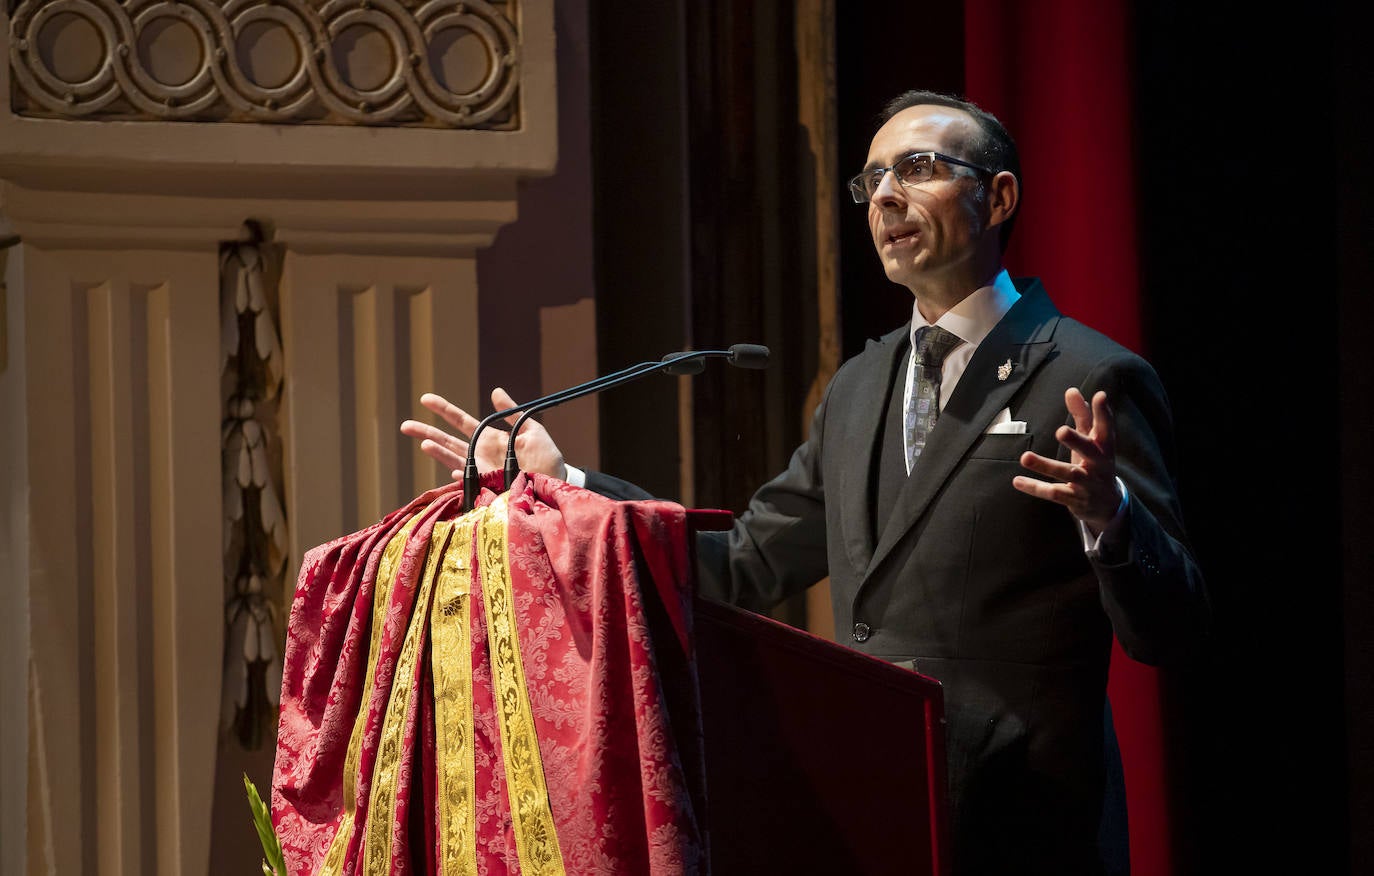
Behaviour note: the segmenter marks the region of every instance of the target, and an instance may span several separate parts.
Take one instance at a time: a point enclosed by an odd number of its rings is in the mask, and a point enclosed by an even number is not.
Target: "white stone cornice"
[[[301,252],[345,252],[385,255],[463,256],[489,244],[500,226],[515,219],[516,182],[554,171],[557,147],[552,0],[511,0],[505,3],[412,3],[407,0],[190,0],[183,4],[151,0],[23,0],[0,14],[0,214],[27,243],[46,248],[142,248],[197,249],[236,237],[245,219],[258,219],[276,230],[276,240]],[[428,41],[429,49],[377,54],[387,88],[421,105],[446,57],[430,43],[464,39],[453,34],[479,32],[493,15],[511,18],[513,29],[473,37],[489,58],[482,86],[443,98],[473,108],[465,118],[479,125],[478,99],[509,77],[510,122],[476,129],[435,110],[427,121],[337,108],[319,116],[278,103],[276,112],[236,110],[218,119],[164,112],[118,113],[80,104],[98,90],[75,88],[71,114],[35,100],[57,74],[103,81],[132,95],[151,88],[144,80],[158,71],[156,52],[171,32],[213,25],[216,16],[300,36],[286,18],[319,18],[317,35],[341,41],[392,38]],[[244,58],[215,50],[216,40],[246,53],[269,42],[266,30],[255,43],[240,30],[215,26],[193,52],[163,45],[165,70],[188,72],[225,92],[243,90]],[[366,51],[297,59],[301,80],[326,105],[348,90],[346,65],[368,53]],[[518,62],[503,66],[494,46],[513,39]]]
[[[488,179],[480,200],[378,200],[346,196],[333,200],[217,197],[34,189],[0,181],[0,209],[10,230],[31,245],[47,249],[215,249],[221,242],[239,237],[245,219],[258,219],[271,227],[276,241],[299,253],[353,253],[379,255],[464,256],[490,244],[500,227],[516,219],[515,182],[494,187]]]

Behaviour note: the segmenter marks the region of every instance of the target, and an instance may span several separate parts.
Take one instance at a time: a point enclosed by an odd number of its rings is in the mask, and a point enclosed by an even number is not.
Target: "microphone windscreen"
[[[662,369],[665,373],[672,375],[693,375],[701,373],[705,368],[705,362],[703,358],[698,356],[692,356],[688,353],[669,353],[663,357],[663,362],[672,362],[676,359],[681,359]]]
[[[729,348],[730,352],[729,361],[732,365],[743,368],[760,369],[767,367],[770,353],[769,349],[765,346],[753,344],[736,344]]]

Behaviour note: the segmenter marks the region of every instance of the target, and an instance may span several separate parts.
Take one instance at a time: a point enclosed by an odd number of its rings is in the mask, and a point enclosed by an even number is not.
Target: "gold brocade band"
[[[397,815],[396,780],[402,764],[412,756],[404,740],[406,718],[411,709],[423,640],[427,631],[430,599],[440,556],[453,524],[439,521],[434,526],[426,551],[425,567],[420,579],[407,630],[395,667],[390,696],[381,730],[372,781],[361,870],[362,874],[389,874],[391,870],[393,826],[400,820]]]
[[[438,821],[442,876],[475,876],[477,869],[475,824],[475,769],[472,652],[470,634],[471,561],[476,523],[482,513],[481,508],[458,519],[453,526],[453,536],[443,553],[431,616],[432,646],[431,663],[434,681],[435,711],[435,744],[438,766]]]
[[[343,779],[343,811],[340,822],[320,870],[319,876],[338,876],[342,871],[343,859],[351,838],[355,816],[357,771],[366,719],[373,690],[373,679],[381,640],[382,624],[373,622],[371,629],[367,667],[364,679],[364,687],[345,759]],[[390,597],[398,562],[410,533],[419,518],[412,517],[387,543],[377,571],[372,610],[374,620],[383,616]]]
[[[539,746],[520,653],[510,573],[507,534],[507,495],[502,495],[487,508],[479,526],[479,556],[483,597],[487,618],[488,642],[513,825],[521,871],[524,876],[565,873],[549,801]]]

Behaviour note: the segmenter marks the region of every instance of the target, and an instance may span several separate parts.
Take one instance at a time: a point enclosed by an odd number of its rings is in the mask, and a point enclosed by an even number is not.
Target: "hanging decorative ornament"
[[[281,606],[289,549],[286,514],[280,498],[280,437],[275,433],[276,407],[284,375],[283,353],[274,317],[273,273],[268,270],[270,255],[256,226],[250,226],[250,240],[224,246],[221,262],[221,363],[225,396],[222,435],[223,538],[226,597],[226,641],[221,716],[223,726],[245,749],[259,749],[275,727],[281,682]]]

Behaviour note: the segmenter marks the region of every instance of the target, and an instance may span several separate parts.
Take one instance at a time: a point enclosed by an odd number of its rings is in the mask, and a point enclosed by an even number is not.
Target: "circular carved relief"
[[[475,92],[492,71],[496,59],[492,57],[482,36],[470,28],[457,26],[443,28],[435,32],[429,43],[429,62],[441,87],[454,94],[462,94]]]
[[[139,62],[148,73],[151,79],[164,86],[175,86],[187,84],[202,68],[206,59],[195,30],[183,21],[169,15],[163,15],[153,19],[139,30],[137,41]]]
[[[246,78],[259,88],[274,89],[283,87],[296,75],[303,72],[302,63],[303,57],[296,40],[283,22],[262,18],[246,22],[237,33],[235,43],[236,61]]]
[[[341,80],[349,87],[359,92],[371,92],[379,90],[387,83],[396,81],[397,54],[392,51],[388,35],[378,28],[364,23],[351,23],[341,29],[338,35],[332,42],[335,66],[339,71]]]
[[[37,60],[59,81],[75,85],[90,79],[99,69],[104,59],[105,51],[99,30],[89,19],[70,12],[61,12],[46,19],[37,30]]]
[[[74,118],[199,119],[338,124],[368,124],[514,128],[520,62],[515,3],[447,2],[404,3],[392,0],[20,0],[11,17],[10,63],[15,89],[13,105],[19,114]]]

